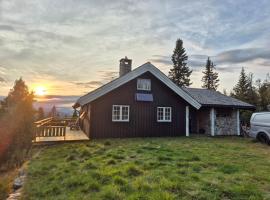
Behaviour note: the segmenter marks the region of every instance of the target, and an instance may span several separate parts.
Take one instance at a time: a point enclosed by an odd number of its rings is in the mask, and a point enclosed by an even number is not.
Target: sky
[[[22,76],[31,90],[41,86],[45,88],[47,95],[51,95],[52,101],[66,97],[73,100],[73,96],[80,96],[96,88],[118,76],[119,60],[125,56],[133,60],[133,69],[149,61],[162,71],[167,74],[172,65],[170,60],[177,38],[182,38],[189,59],[188,63],[193,72],[191,78],[193,83],[191,87],[201,87],[202,70],[208,56],[213,60],[220,77],[220,92],[224,89],[230,91],[237,82],[241,67],[245,67],[246,71],[254,73],[254,77],[263,79],[270,70],[270,0],[228,0],[224,1],[208,0],[195,1],[191,0],[145,1],[118,1],[100,0],[96,1],[86,0],[0,0],[0,96],[6,95],[16,79]]]

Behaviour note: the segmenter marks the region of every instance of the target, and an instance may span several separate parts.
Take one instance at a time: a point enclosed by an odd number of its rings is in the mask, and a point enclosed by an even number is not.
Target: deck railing
[[[66,126],[42,126],[40,127],[36,127],[36,137],[64,137],[65,140],[66,130]]]
[[[63,137],[65,141],[66,133],[66,128],[67,124],[59,120],[55,120],[52,118],[47,118],[36,122],[35,123],[35,133],[34,138],[36,141],[36,138],[41,137]]]

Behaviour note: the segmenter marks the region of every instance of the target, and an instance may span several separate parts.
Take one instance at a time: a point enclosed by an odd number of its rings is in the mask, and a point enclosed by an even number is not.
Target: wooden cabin
[[[82,130],[87,134],[89,138],[104,138],[145,137],[189,136],[192,133],[215,135],[240,135],[240,128],[239,109],[253,109],[254,106],[230,97],[224,95],[218,92],[204,89],[184,88],[179,87],[173,83],[170,79],[157,68],[149,62],[146,63],[132,71],[131,66],[132,61],[127,58],[120,59],[120,70],[118,78],[87,94],[79,98],[74,107],[81,107],[80,125]]]

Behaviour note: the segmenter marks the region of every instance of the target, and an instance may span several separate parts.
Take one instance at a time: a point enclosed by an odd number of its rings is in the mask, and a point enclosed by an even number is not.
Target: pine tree
[[[256,96],[256,91],[253,86],[253,75],[251,74],[248,76],[245,71],[243,67],[242,70],[241,70],[238,82],[235,87],[234,87],[232,92],[231,95],[232,96],[238,99],[248,103],[256,105],[256,102],[254,102],[254,99],[256,99],[255,94]],[[252,114],[252,111],[240,111],[240,117],[242,122],[247,123],[248,123]]]
[[[187,65],[188,56],[186,55],[186,51],[184,47],[183,46],[183,41],[180,39],[179,38],[176,42],[176,46],[174,50],[173,54],[171,58],[173,63],[173,67],[169,72],[169,78],[176,84],[181,87],[185,86],[183,87],[189,86],[192,84],[189,78],[192,72]]]
[[[2,116],[0,120],[0,147],[2,143],[2,155],[0,152],[0,165],[9,159],[8,165],[13,166],[11,165],[17,166],[21,164],[32,144],[33,134],[34,111],[33,107],[34,97],[33,93],[29,91],[27,86],[21,77],[20,79],[16,80],[14,86],[10,91],[7,97],[1,102],[1,106],[3,110]],[[1,127],[1,121],[4,126],[5,127]]]
[[[205,69],[203,72],[204,75],[202,79],[203,84],[202,87],[207,89],[216,90],[218,90],[217,89],[219,85],[218,73],[213,71],[215,68],[213,63],[210,59],[209,56],[206,62]]]
[[[55,106],[53,106],[49,115],[51,117],[56,118],[58,115],[57,111]]]
[[[247,102],[256,106],[258,105],[259,101],[259,96],[257,90],[254,85],[253,82],[253,73],[249,73],[248,77],[248,81],[247,96]]]
[[[248,77],[243,67],[240,73],[239,79],[236,85],[233,89],[232,94],[232,96],[236,98],[244,101],[248,101],[248,93],[247,95],[248,91],[249,83]]]
[[[28,88],[24,81],[23,81],[21,77],[20,79],[16,80],[14,85],[12,89],[10,91],[7,97],[3,100],[2,105],[8,109],[10,109],[17,105],[23,101],[24,101],[30,100],[29,104],[30,103],[32,107],[32,105],[34,96],[32,92],[29,92]]]
[[[266,78],[263,82],[262,84],[260,79],[256,82],[261,82],[258,85],[259,102],[259,110],[265,111],[266,109],[267,111],[270,104],[270,77],[268,73],[266,77]]]
[[[79,117],[78,116],[77,110],[75,109],[74,109],[72,117],[75,118]]]
[[[42,107],[39,107],[38,110],[38,120],[41,120],[45,118],[45,116],[44,111]]]

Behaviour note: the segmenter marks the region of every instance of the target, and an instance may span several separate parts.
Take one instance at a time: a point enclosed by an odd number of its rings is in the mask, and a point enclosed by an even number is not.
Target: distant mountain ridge
[[[37,109],[41,106],[44,110],[45,114],[48,114],[51,110],[53,106],[55,106],[57,111],[60,115],[61,116],[68,116],[72,115],[73,111],[72,105],[74,104],[79,97],[80,96],[70,96],[52,95],[46,95],[48,96],[40,97],[36,98],[36,100],[34,103],[34,108]]]
[[[35,109],[37,109],[41,106],[44,110],[45,114],[48,114],[51,110],[53,106],[55,106],[57,111],[60,115],[61,116],[68,116],[72,115],[73,111],[72,105],[74,104],[79,97],[80,96],[70,96],[52,95],[46,95],[48,96],[40,97],[36,97],[33,105]],[[0,96],[0,100],[2,100],[6,97],[4,96]]]

